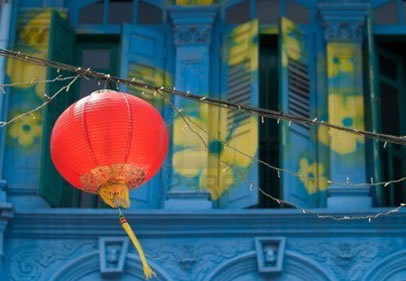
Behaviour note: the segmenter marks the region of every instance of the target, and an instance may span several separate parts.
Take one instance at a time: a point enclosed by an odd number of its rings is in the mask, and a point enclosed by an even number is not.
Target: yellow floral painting
[[[249,64],[245,65],[246,71],[256,71],[258,67],[258,44],[257,40],[258,32],[258,20],[254,20],[238,26],[232,30],[228,40],[228,45],[229,49],[228,51],[227,62],[229,66],[242,65],[249,60]]]
[[[34,112],[34,113],[22,117],[22,118],[18,119],[10,125],[9,130],[9,136],[18,142],[18,144],[26,148],[28,148],[35,144],[36,141],[39,141],[42,133],[42,118],[40,112]],[[15,116],[19,115],[17,113]]]
[[[175,152],[172,158],[173,167],[176,172],[187,178],[198,177],[199,187],[206,189],[211,195],[212,200],[217,199],[229,188],[234,184],[238,175],[236,174],[248,167],[252,162],[252,157],[256,154],[258,142],[253,141],[253,135],[257,139],[258,131],[258,124],[255,117],[250,117],[230,131],[227,129],[227,110],[214,107],[210,107],[203,103],[200,107],[200,118],[192,116],[186,116],[187,122],[181,117],[177,118],[174,123],[174,134],[173,141],[175,145],[182,148]],[[229,146],[239,150],[238,153]],[[206,132],[211,132],[209,136]]]
[[[302,182],[306,189],[309,194],[312,194],[318,191],[323,191],[327,189],[328,185],[327,179],[324,175],[324,166],[320,163],[313,162],[311,165],[306,158],[301,158],[299,164],[299,169],[298,173],[300,181]]]
[[[17,48],[27,54],[42,58],[47,58],[49,35],[49,24],[51,17],[52,9],[44,9],[46,10],[32,11],[33,16],[27,18],[31,18],[26,23],[19,27],[18,34]],[[7,64],[7,73],[10,78],[11,83],[28,82],[46,79],[46,68],[30,63],[18,60],[9,60]],[[35,87],[35,92],[40,99],[44,99],[45,87],[45,83],[22,83],[17,86],[23,88]],[[62,17],[66,17],[66,13],[60,13]]]
[[[129,63],[128,78],[137,81],[147,83],[151,85],[160,86],[164,85],[168,87],[168,85],[172,85],[171,76],[169,73],[162,70],[158,68],[134,63]],[[158,108],[163,107],[163,101],[160,95],[156,94],[153,90],[148,89],[139,87],[132,87],[134,86],[128,88],[128,92],[132,94],[140,97],[146,100]]]
[[[329,78],[334,77],[342,73],[350,73],[354,72],[354,60],[356,55],[356,47],[354,43],[340,43],[337,42],[328,44],[327,49],[327,53],[328,59],[327,64],[328,76]]]
[[[282,64],[285,68],[288,62],[288,58],[295,60],[299,60],[302,56],[302,50],[305,50],[304,46],[301,46],[301,42],[295,37],[299,36],[300,32],[298,32],[297,27],[293,22],[285,18],[282,18],[281,26],[282,32],[283,49],[282,56]],[[299,38],[302,39],[304,38]]]
[[[330,94],[328,99],[329,117],[330,115],[329,122],[335,125],[362,130],[364,129],[364,123],[363,118],[364,114],[363,109],[363,97],[358,95],[345,96],[338,94]],[[323,143],[330,146],[330,148],[338,154],[342,155],[355,152],[357,148],[357,144],[364,144],[364,137],[357,135],[333,129],[330,129],[324,126],[320,126],[318,130],[319,140]]]

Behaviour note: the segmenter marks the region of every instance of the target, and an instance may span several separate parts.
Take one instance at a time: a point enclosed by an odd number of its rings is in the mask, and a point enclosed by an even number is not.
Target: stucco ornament
[[[64,262],[71,257],[82,252],[85,252],[95,248],[95,243],[91,241],[84,241],[79,243],[73,240],[71,241],[61,241],[60,243],[52,244],[39,242],[40,246],[30,248],[26,246],[20,247],[13,249],[12,254],[8,263],[10,275],[9,278],[13,281],[34,281],[39,280],[46,275],[47,270],[51,268],[59,262]],[[2,277],[1,273],[0,277]]]
[[[298,172],[300,181],[301,181],[310,195],[318,191],[323,191],[327,189],[328,185],[327,179],[324,175],[324,168],[323,164],[315,162],[309,163],[308,158],[301,158],[299,164],[299,170]]]
[[[151,260],[159,264],[172,276],[176,276],[176,281],[203,280],[219,265],[225,261],[244,253],[248,252],[251,248],[250,244],[246,242],[227,239],[220,239],[209,242],[185,243],[167,244],[169,243],[162,244],[157,252],[157,245],[145,245],[146,250],[151,253],[150,256]]]
[[[331,243],[326,243],[303,241],[292,243],[288,246],[303,254],[311,256],[317,261],[328,266],[339,279],[353,281],[360,280],[363,275],[362,275],[372,262],[379,259],[393,251],[394,247],[390,242],[375,243],[376,241],[359,242],[355,241],[342,241]]]
[[[227,110],[214,107],[207,110],[208,105],[202,104],[200,107],[200,117],[193,116],[179,117],[174,121],[174,133],[173,142],[179,148],[174,154],[172,160],[173,166],[176,172],[187,178],[199,177],[199,187],[206,189],[210,193],[213,200],[217,199],[238,180],[238,175],[233,169],[234,165],[239,172],[249,167],[257,150],[257,143],[252,143],[252,134],[244,134],[245,131],[249,130],[256,135],[258,134],[258,127],[256,117],[251,117],[237,125],[229,130],[227,126]],[[230,146],[240,151],[240,153],[235,152]],[[205,138],[209,133],[208,142]],[[211,118],[216,115],[219,118]]]

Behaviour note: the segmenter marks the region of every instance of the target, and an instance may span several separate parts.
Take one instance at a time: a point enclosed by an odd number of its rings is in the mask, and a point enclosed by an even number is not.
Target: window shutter
[[[54,166],[50,156],[50,137],[54,124],[61,113],[74,101],[72,91],[69,93],[62,93],[55,98],[44,110],[41,165],[39,192],[41,196],[45,199],[54,207],[74,207],[79,205],[79,197],[80,191],[69,185],[59,174]],[[59,15],[56,11],[52,11],[49,36],[48,59],[64,63],[72,64],[74,60],[74,54],[75,34],[72,28]],[[62,82],[46,83],[46,93],[51,96],[68,82],[63,81]],[[47,79],[53,79],[59,75],[66,77],[73,74],[61,71],[59,74],[56,69],[49,68],[47,72]]]
[[[258,106],[258,22],[256,19],[233,28],[225,34],[225,54],[223,64],[223,83],[222,98],[230,102],[242,105]],[[225,152],[220,154],[219,173],[219,180],[221,185],[228,180],[232,182],[227,191],[220,197],[219,204],[221,208],[244,208],[253,206],[258,203],[258,191],[256,187],[258,183],[258,163],[254,160],[232,149],[225,146]],[[253,157],[257,157],[258,145],[258,118],[242,111],[234,110],[220,111],[227,116],[221,119],[226,121],[227,132],[224,136],[224,141],[231,146],[248,155]],[[224,165],[223,161],[231,165],[231,168]]]
[[[170,77],[166,77],[164,69],[164,32],[157,28],[147,28],[133,25],[123,24],[121,39],[120,77],[139,80],[140,81],[159,86],[167,85],[167,81]],[[161,196],[164,191],[163,186],[160,182],[162,171],[159,171],[150,181],[139,188],[130,192],[131,208],[160,208]],[[144,99],[153,105],[163,114],[163,109],[164,101],[158,96],[154,96],[152,91],[142,88],[128,87],[122,86],[120,91],[125,91],[140,97]]]
[[[291,115],[306,118],[312,118],[314,114],[313,106],[315,102],[311,77],[313,74],[313,63],[311,53],[311,37],[303,28],[286,18],[281,18],[280,30],[280,57],[281,61],[280,74],[280,110]],[[289,170],[303,175],[304,177],[300,179],[287,173],[281,172],[281,181],[284,200],[294,203],[302,207],[316,207],[317,201],[317,193],[319,185],[316,179],[311,179],[311,177],[317,178],[318,168],[316,154],[316,143],[311,134],[316,131],[312,126],[285,121],[280,122],[281,137],[280,158],[281,168]]]

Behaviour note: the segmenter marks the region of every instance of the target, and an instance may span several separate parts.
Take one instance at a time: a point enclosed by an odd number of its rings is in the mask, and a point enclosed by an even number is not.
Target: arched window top
[[[374,9],[373,17],[374,19],[374,24],[397,24],[399,23],[398,10],[398,1],[396,0],[390,0],[385,3],[381,5]],[[404,7],[405,6],[403,1],[402,0],[403,6]]]
[[[163,12],[162,8],[156,5],[146,1],[140,0],[139,0],[138,4],[137,15],[137,23],[140,24],[161,24],[163,21]]]
[[[78,15],[74,23],[79,24],[113,24],[132,23],[134,18],[134,2],[137,0],[88,0],[80,3],[79,6],[73,6],[68,8],[75,11]]]

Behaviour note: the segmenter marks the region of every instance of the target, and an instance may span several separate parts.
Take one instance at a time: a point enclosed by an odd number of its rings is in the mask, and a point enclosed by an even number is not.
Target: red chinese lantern
[[[73,186],[87,192],[99,194],[106,203],[114,208],[121,206],[126,208],[130,206],[128,194],[129,190],[139,187],[153,177],[159,169],[166,157],[168,146],[168,137],[166,125],[159,113],[153,106],[141,99],[127,94],[110,90],[97,91],[73,104],[63,112],[56,122],[52,132],[50,148],[52,160],[59,173]],[[147,277],[151,277],[153,273],[146,262],[143,252],[135,236],[125,219],[121,215],[121,222],[124,228],[129,235],[138,251],[143,262],[144,272]]]

